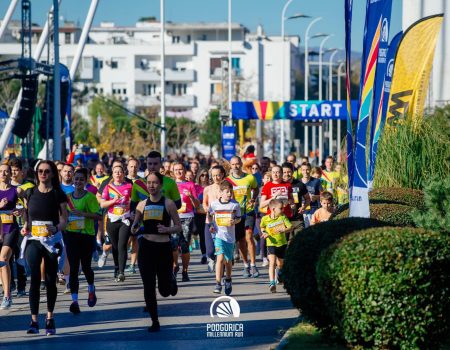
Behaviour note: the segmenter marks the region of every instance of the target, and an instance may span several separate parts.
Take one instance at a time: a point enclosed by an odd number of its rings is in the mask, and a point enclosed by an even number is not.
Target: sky
[[[327,40],[325,47],[344,48],[344,0],[292,0],[285,15],[289,16],[300,13],[314,17],[320,17],[324,18],[315,24],[309,34],[321,33],[335,34]],[[287,0],[232,0],[232,21],[240,23],[247,27],[251,32],[255,32],[257,25],[261,23],[267,35],[281,35],[281,14],[283,7]],[[165,0],[166,20],[174,22],[226,22],[228,17],[228,0]],[[95,17],[94,25],[98,25],[103,21],[112,21],[119,26],[133,26],[140,17],[154,16],[159,20],[160,6],[160,0],[101,0]],[[62,0],[59,14],[67,20],[78,22],[83,25],[91,0]],[[362,47],[365,13],[365,0],[354,0],[352,39],[352,51],[362,51]],[[53,0],[32,0],[32,21],[42,25],[45,21],[47,12]],[[303,39],[306,28],[311,19],[295,19],[286,21],[285,28],[286,35],[298,35]],[[393,5],[390,37],[401,30],[402,6],[402,0],[393,0]],[[3,18],[10,1],[6,0],[0,0],[0,18]],[[20,4],[16,9],[13,19],[20,19]],[[318,46],[321,39],[316,39],[318,43],[310,42],[310,46]]]

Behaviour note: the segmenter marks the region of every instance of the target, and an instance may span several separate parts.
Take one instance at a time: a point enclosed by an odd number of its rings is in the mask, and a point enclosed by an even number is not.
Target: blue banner
[[[246,120],[258,119],[267,121],[284,119],[297,121],[302,120],[313,120],[317,119],[328,120],[347,120],[347,105],[346,101],[304,101],[300,101],[290,101],[286,102],[272,101],[251,101],[253,102],[240,101],[232,103],[232,119],[237,120],[241,119]],[[351,101],[352,118],[357,120],[357,100]]]
[[[391,84],[394,67],[395,56],[404,32],[400,32],[394,36],[389,45],[386,56],[386,64],[384,65],[383,76],[383,87],[381,97],[377,104],[378,107],[373,109],[374,116],[373,118],[372,127],[373,135],[371,135],[369,172],[368,177],[370,189],[374,178],[376,162],[376,157],[379,139],[382,133],[385,124]],[[378,73],[378,67],[377,69],[377,75]]]
[[[347,145],[347,157],[348,177],[349,181],[348,188],[351,189],[351,182],[354,169],[353,152],[353,134],[352,119],[348,116],[353,115],[351,105],[351,37],[352,15],[352,8],[353,0],[345,0],[345,39],[346,61],[346,87],[347,109],[347,131],[346,135]]]
[[[223,127],[222,125],[222,157],[228,160],[230,160],[232,157],[236,155],[236,127],[234,126],[228,126],[224,125]]]
[[[3,133],[4,130],[8,119],[9,117],[8,112],[0,108],[0,133]],[[7,145],[10,145],[14,143],[14,140],[12,132],[11,135]]]

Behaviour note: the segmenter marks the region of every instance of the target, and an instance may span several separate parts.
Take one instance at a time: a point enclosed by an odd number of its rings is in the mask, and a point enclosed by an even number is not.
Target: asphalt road
[[[276,294],[269,293],[267,268],[260,268],[260,278],[243,279],[242,274],[242,264],[238,263],[233,268],[233,296],[240,306],[240,316],[224,318],[210,317],[210,305],[219,295],[212,293],[215,283],[214,276],[206,271],[206,266],[199,263],[199,251],[193,251],[190,272],[191,281],[186,283],[179,282],[179,291],[175,297],[163,298],[158,295],[158,303],[161,329],[159,333],[148,333],[147,328],[151,322],[148,315],[143,312],[144,301],[142,284],[139,273],[127,277],[125,282],[119,284],[113,281],[112,256],[108,258],[106,266],[102,269],[95,268],[98,302],[94,308],[87,307],[87,284],[81,275],[79,300],[82,314],[74,316],[69,311],[70,295],[62,295],[63,286],[58,286],[58,297],[55,312],[57,335],[48,338],[44,333],[46,304],[41,300],[39,323],[41,328],[40,335],[27,335],[26,331],[30,321],[28,297],[14,298],[12,308],[6,311],[0,309],[0,349],[34,349],[84,350],[91,349],[143,349],[149,347],[157,349],[235,349],[268,349],[276,347],[283,334],[293,323],[298,316],[298,311],[292,307],[288,296],[280,285]],[[233,323],[233,329],[240,332],[212,333],[207,332],[224,330],[228,323]],[[45,291],[40,297],[45,297]]]

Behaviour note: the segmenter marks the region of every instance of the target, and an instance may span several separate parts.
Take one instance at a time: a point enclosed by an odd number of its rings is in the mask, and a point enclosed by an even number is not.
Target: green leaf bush
[[[385,349],[437,349],[440,341],[447,335],[450,327],[450,239],[448,235],[422,229],[383,227],[356,232],[346,237],[322,254],[317,265],[317,280],[319,292],[328,314],[332,320],[335,334],[346,341],[351,347]]]
[[[424,195],[423,191],[415,189],[403,188],[378,188],[369,192],[369,201],[373,203],[387,203],[408,205],[415,208],[420,209],[424,209]]]
[[[367,228],[386,226],[386,224],[378,220],[361,218],[348,218],[340,220],[335,220],[321,223],[310,227],[296,235],[287,252],[283,268],[284,286],[291,298],[293,305],[300,310],[302,316],[315,325],[323,329],[331,326],[331,320],[326,311],[325,307],[318,290],[316,279],[316,265],[321,253],[333,244],[343,237],[355,231]]]

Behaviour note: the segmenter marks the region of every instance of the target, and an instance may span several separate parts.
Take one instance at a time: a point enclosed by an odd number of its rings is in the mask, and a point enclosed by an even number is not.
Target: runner
[[[308,191],[310,198],[310,206],[305,206],[304,218],[305,222],[305,228],[309,227],[310,225],[311,218],[315,211],[319,208],[320,204],[319,201],[320,197],[320,193],[323,191],[322,184],[320,180],[311,176],[311,165],[308,163],[303,163],[301,166],[302,179],[301,180],[306,187]]]
[[[322,170],[321,181],[322,179],[322,184],[324,191],[327,191],[333,194],[335,185],[335,181],[339,174],[333,170],[334,159],[332,156],[328,156],[325,160],[325,169]]]
[[[207,213],[212,202],[218,200],[219,196],[220,189],[220,185],[224,179],[226,174],[225,170],[221,165],[217,165],[210,168],[211,178],[213,183],[205,188],[203,194],[203,208]],[[214,242],[212,236],[210,232],[210,226],[213,223],[210,221],[208,216],[206,216],[205,225],[204,238],[205,236],[205,246],[206,254],[208,261],[208,271],[211,273],[215,271],[215,265]]]
[[[259,191],[256,179],[252,174],[245,174],[242,170],[242,162],[239,156],[235,156],[230,159],[230,175],[225,179],[233,185],[234,199],[240,203],[242,219],[236,226],[236,241],[238,242],[239,248],[244,264],[243,278],[255,277],[259,277],[259,272],[256,266],[256,247],[253,235],[253,230],[255,222],[255,204]],[[247,252],[250,258],[250,267],[248,261]]]
[[[28,236],[25,255],[31,274],[29,300],[32,320],[27,333],[34,334],[39,332],[38,318],[40,295],[40,279],[41,275],[40,266],[43,258],[45,262],[45,279],[47,298],[46,335],[52,335],[56,333],[55,324],[53,317],[53,312],[56,301],[57,293],[56,283],[58,264],[57,258],[62,248],[62,234],[67,222],[67,198],[60,186],[57,169],[54,163],[50,161],[41,161],[37,167],[36,182],[37,186],[27,190],[25,194],[27,213],[21,233]]]
[[[73,177],[74,175],[74,166],[70,164],[64,164],[62,169],[61,172],[61,188],[65,193],[66,195],[74,191]]]
[[[124,271],[127,258],[127,243],[130,235],[131,201],[131,194],[133,185],[129,182],[125,181],[125,173],[123,165],[115,164],[112,169],[112,173],[113,181],[108,183],[105,187],[102,194],[102,199],[100,203],[101,208],[108,209],[106,229],[112,244],[112,248],[115,267],[115,278],[116,282],[123,282],[125,279]]]
[[[170,235],[181,231],[181,225],[175,204],[173,201],[162,196],[162,191],[163,175],[155,171],[150,171],[147,177],[147,186],[150,197],[138,203],[132,229],[133,235],[139,232],[141,220],[143,222],[144,228],[142,236],[139,239],[139,248],[138,259],[139,269],[144,287],[144,295],[146,306],[152,320],[152,324],[148,329],[149,332],[158,332],[160,329],[157,306],[156,293],[156,276],[158,279],[158,288],[161,296],[166,297],[170,295],[175,296],[177,293],[177,285],[172,271],[173,261],[171,242]],[[175,224],[171,227],[171,221]]]
[[[98,162],[95,167],[95,175],[91,175],[89,180],[91,184],[99,189],[103,182],[108,179],[109,176],[106,173],[105,165],[101,162]]]
[[[196,231],[199,238],[200,248],[202,256],[201,259],[201,264],[206,264],[207,262],[206,250],[205,241],[205,230],[206,216],[206,212],[203,206],[204,189],[209,185],[209,173],[206,168],[202,168],[198,173],[195,183],[196,192],[200,203],[197,209],[196,207],[194,216]]]
[[[262,267],[265,267],[269,265],[269,262],[267,258],[267,253],[266,240],[262,237],[262,233],[260,227],[261,220],[264,215],[267,215],[267,207],[260,207],[262,189],[264,185],[268,183],[272,180],[271,176],[271,172],[266,172],[263,176],[262,183],[259,194],[256,209],[257,207],[257,214],[256,219],[255,226],[258,230],[260,247],[260,254],[262,258]]]
[[[197,193],[193,182],[186,181],[185,176],[186,171],[182,163],[174,163],[174,169],[175,181],[177,185],[182,201],[181,207],[178,211],[180,219],[182,230],[179,234],[172,235],[172,244],[175,276],[179,270],[178,261],[179,248],[181,250],[182,266],[182,281],[186,282],[190,281],[188,274],[188,268],[190,260],[190,253],[189,248],[194,228],[194,209],[199,206],[199,201],[197,197]]]
[[[222,290],[222,281],[224,266],[226,271],[225,284],[225,294],[230,295],[232,291],[232,281],[231,277],[232,269],[232,264],[235,240],[235,226],[241,219],[240,204],[232,199],[233,193],[233,187],[228,181],[224,181],[220,184],[219,199],[211,203],[208,212],[209,216],[214,216],[213,224],[209,231],[215,235],[214,243],[215,247],[215,255],[217,256],[216,271],[216,285],[213,293],[220,294]]]
[[[72,303],[69,310],[74,314],[80,313],[80,308],[78,302],[79,281],[78,276],[80,263],[88,284],[88,306],[91,307],[95,306],[97,299],[95,292],[94,279],[94,273],[91,267],[93,248],[95,241],[95,235],[94,220],[101,220],[101,215],[100,208],[95,195],[85,190],[88,179],[88,170],[83,168],[75,171],[74,181],[75,191],[67,195],[68,199],[68,205],[67,207],[69,215],[67,228],[63,235],[70,267],[70,275],[69,282],[71,289]]]
[[[1,234],[2,240],[0,254],[0,261],[5,263],[6,265],[0,268],[0,274],[3,290],[3,298],[0,309],[8,309],[12,306],[11,287],[11,267],[9,264],[10,259],[18,242],[19,228],[16,217],[22,213],[16,208],[16,204],[20,195],[22,195],[22,190],[11,185],[11,167],[7,164],[2,164],[0,167],[0,212]]]
[[[321,208],[318,209],[313,215],[311,219],[311,225],[314,225],[318,223],[328,221],[333,213],[334,213],[333,196],[330,192],[326,191],[323,191],[320,196],[320,200]]]

